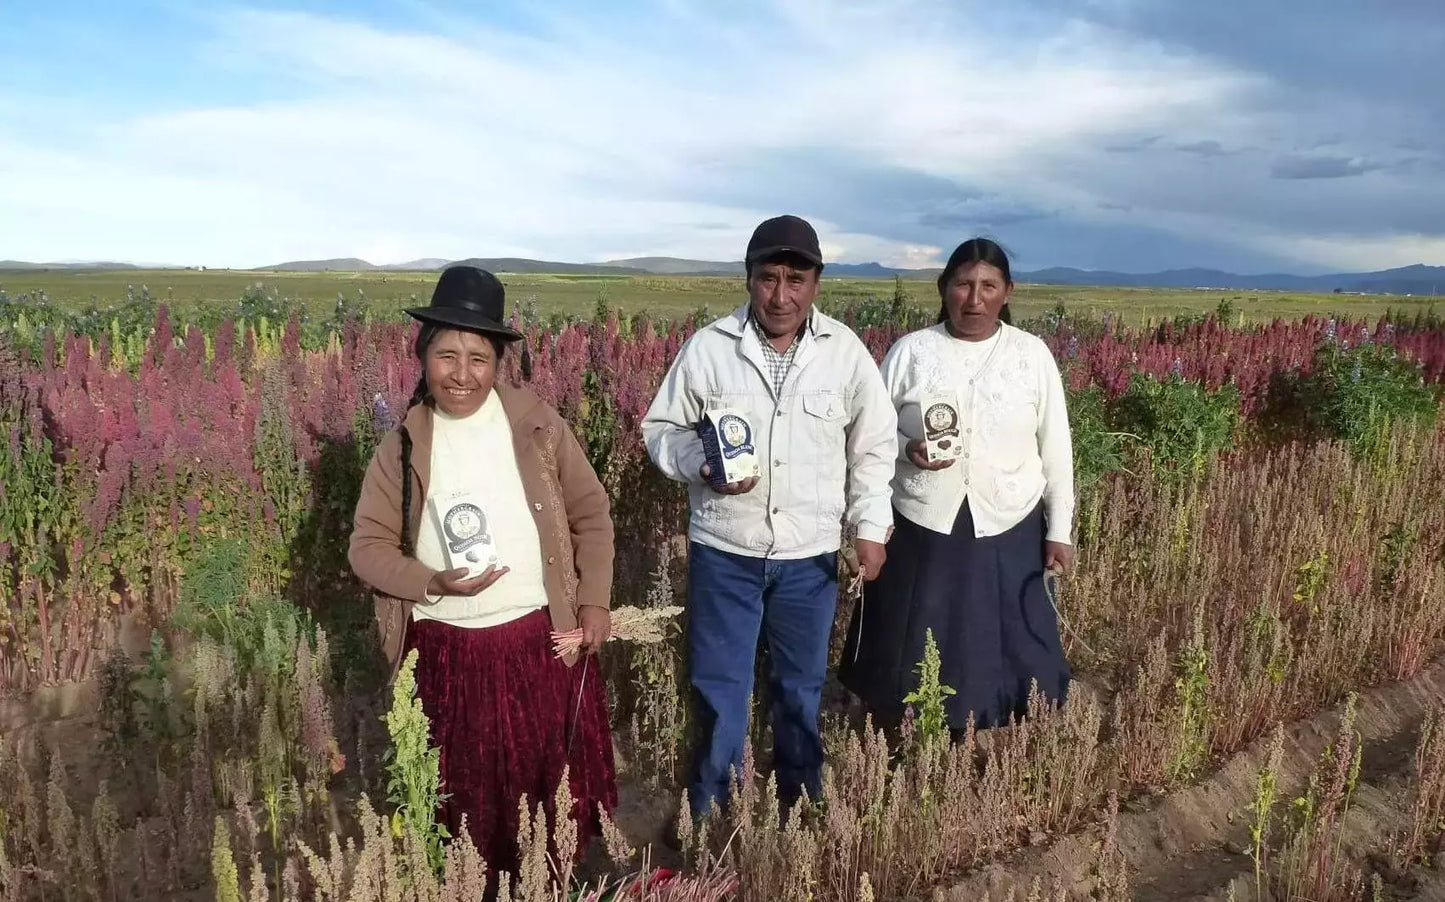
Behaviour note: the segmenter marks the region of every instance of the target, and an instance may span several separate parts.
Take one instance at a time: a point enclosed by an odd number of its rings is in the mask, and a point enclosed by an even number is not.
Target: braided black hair
[[[402,502],[401,547],[402,552],[407,558],[415,555],[414,539],[411,535],[409,515],[411,505],[413,468],[411,462],[413,442],[408,429],[403,424],[400,428],[402,470]],[[419,404],[432,402],[424,371],[408,403],[407,411]]]
[[[405,415],[403,413],[403,424],[400,428],[402,475],[401,524],[401,549],[404,556],[411,557],[415,555],[415,537],[411,535],[410,514],[414,468],[411,461],[414,441],[404,423]],[[419,404],[434,406],[435,400],[427,383],[425,372],[426,353],[430,345],[445,327],[427,323],[420,326],[414,346],[414,353],[423,366],[421,375],[407,406],[407,411]],[[498,337],[486,334],[494,349],[496,362],[501,361],[507,344]],[[524,350],[522,361],[524,378],[530,380],[530,355]]]

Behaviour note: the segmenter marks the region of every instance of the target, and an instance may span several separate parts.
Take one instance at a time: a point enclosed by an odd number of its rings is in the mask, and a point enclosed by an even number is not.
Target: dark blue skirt
[[[942,660],[940,682],[957,690],[945,703],[950,728],[966,727],[971,713],[977,729],[1006,726],[1011,715],[1021,720],[1025,714],[1032,680],[1051,702],[1063,703],[1071,675],[1062,650],[1057,619],[1044,585],[1043,559],[1045,524],[1042,504],[1015,527],[998,536],[976,537],[969,504],[965,501],[948,536],[915,524],[894,510],[895,531],[887,547],[887,561],[878,578],[867,586],[850,622],[839,675],[841,682],[880,718],[894,719],[902,713],[904,699],[918,684],[917,664],[923,660],[927,629],[931,629]]]

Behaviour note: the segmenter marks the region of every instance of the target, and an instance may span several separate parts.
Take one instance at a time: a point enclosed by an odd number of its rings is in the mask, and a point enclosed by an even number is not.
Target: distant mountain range
[[[450,265],[469,264],[494,272],[523,273],[647,275],[649,270],[604,264],[579,264],[516,258],[470,258],[462,260],[450,260],[439,258],[425,258],[402,263],[377,265],[357,258],[340,258],[321,260],[293,261],[279,264],[257,267],[255,271],[296,272],[303,273],[326,272],[366,272],[377,271],[400,272],[427,272],[438,271]]]
[[[744,274],[744,264],[740,261],[727,262],[694,260],[669,257],[640,257],[586,264],[543,261],[524,258],[472,258],[454,261],[430,258],[395,264],[376,265],[356,258],[285,262],[280,264],[258,267],[258,271],[297,272],[437,271],[449,265],[469,264],[494,272],[526,274],[612,275],[619,276],[653,275],[734,276]],[[860,278],[874,277],[885,278],[898,274],[908,277],[935,276],[938,270],[906,270],[890,268],[877,263],[852,264],[830,263],[827,267],[827,274]]]
[[[1200,268],[1170,270],[1145,274],[1057,267],[1014,274],[1017,281],[1037,284],[1155,288],[1336,292],[1433,296],[1445,291],[1445,266],[1414,265],[1390,270],[1308,276],[1281,273],[1245,275]],[[439,258],[425,258],[402,263],[378,265],[356,258],[294,261],[259,267],[255,271],[290,272],[435,272],[455,263],[467,263],[497,273],[617,276],[666,275],[740,276],[745,271],[741,261],[710,261],[663,257],[638,257],[594,263],[569,263],[518,258],[472,258],[456,261]],[[829,263],[825,275],[842,277],[927,279],[937,277],[938,269],[900,269],[873,263]],[[143,268],[132,264],[100,262],[31,263],[16,261],[0,261],[0,271],[69,270],[127,270]]]
[[[1306,276],[1287,274],[1241,275],[1218,270],[1195,268],[1141,274],[1057,267],[1014,274],[1017,281],[1038,284],[1107,286],[1152,288],[1260,290],[1312,292],[1345,292],[1435,295],[1445,290],[1445,266],[1416,265],[1383,271]],[[495,272],[530,274],[618,275],[697,275],[736,276],[744,273],[744,263],[695,260],[670,257],[636,257],[591,264],[575,264],[517,258],[473,258],[462,261]],[[452,262],[430,259],[379,266],[355,259],[287,262],[261,269],[288,272],[355,271],[438,271]],[[873,263],[829,263],[825,269],[826,275],[857,278],[935,278],[939,269],[900,269]]]
[[[37,263],[9,260],[0,260],[0,271],[70,270],[130,270],[143,268],[133,264],[113,262],[61,262]]]
[[[1240,275],[1211,269],[1183,269],[1144,274],[1081,270],[1069,268],[1053,268],[1016,275],[1016,279],[1039,284],[1092,285],[1150,288],[1193,288],[1314,292],[1349,292],[1354,293],[1435,295],[1445,292],[1445,266],[1415,265],[1382,271],[1305,276],[1285,274]]]

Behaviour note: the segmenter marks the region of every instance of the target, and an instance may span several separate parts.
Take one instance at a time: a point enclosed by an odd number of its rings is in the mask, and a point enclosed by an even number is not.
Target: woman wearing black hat
[[[896,720],[917,680],[915,665],[922,660],[929,630],[938,644],[942,663],[941,682],[956,691],[944,704],[951,727],[962,731],[971,719],[979,730],[1002,726],[1025,714],[1033,683],[1052,703],[1063,701],[1071,678],[1045,582],[1047,571],[1062,572],[1072,564],[1073,472],[1071,439],[1061,376],[1051,352],[1039,338],[1009,325],[1007,302],[1013,287],[1008,258],[996,242],[975,238],[957,247],[937,281],[942,303],[938,324],[899,338],[883,360],[882,373],[899,414],[899,456],[892,486],[895,528],[879,578],[867,586],[848,632],[840,678],[881,720]]]
[[[606,693],[592,656],[608,638],[614,539],[609,500],[573,433],[557,412],[528,390],[496,381],[498,366],[510,343],[523,337],[502,323],[505,289],[491,273],[458,265],[442,272],[429,306],[406,311],[422,323],[414,348],[424,370],[401,427],[386,436],[366,470],[356,511],[349,558],[355,573],[377,592],[376,615],[383,650],[393,675],[408,651],[418,651],[417,690],[440,753],[444,819],[455,837],[464,816],[473,840],[492,868],[516,873],[518,808],[521,797],[550,804],[566,768],[583,843],[597,828],[599,806],[611,811],[617,799]],[[583,653],[560,659],[553,655],[550,633],[580,627],[584,633]]]

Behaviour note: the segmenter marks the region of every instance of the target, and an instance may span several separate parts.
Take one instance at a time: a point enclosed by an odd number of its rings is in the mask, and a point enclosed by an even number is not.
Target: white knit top
[[[434,411],[430,485],[427,498],[442,497],[463,489],[482,501],[501,563],[511,569],[497,581],[475,596],[440,596],[430,603],[414,606],[413,618],[438,620],[461,627],[478,628],[500,625],[547,606],[547,598],[543,578],[542,556],[536,524],[525,496],[515,456],[511,428],[498,394],[493,390],[478,410],[462,419],[438,411]],[[449,569],[437,525],[429,510],[422,518],[416,545],[416,559],[437,570]]]
[[[1047,540],[1071,543],[1074,497],[1072,449],[1062,378],[1052,354],[1040,338],[1001,322],[998,333],[983,341],[973,342],[952,338],[943,323],[911,333],[897,340],[882,362],[882,374],[899,415],[899,458],[893,483],[893,502],[901,514],[921,526],[947,535],[964,501],[968,499],[977,536],[997,535],[1020,523],[1042,499],[1047,517]],[[907,459],[906,444],[924,436],[920,404],[945,393],[954,395],[959,405],[963,457],[939,471],[922,471]]]

